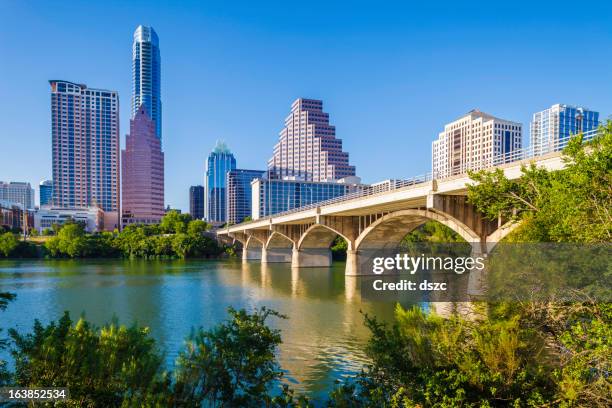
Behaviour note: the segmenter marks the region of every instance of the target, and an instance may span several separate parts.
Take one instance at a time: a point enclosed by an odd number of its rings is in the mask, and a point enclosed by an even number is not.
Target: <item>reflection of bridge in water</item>
[[[535,151],[530,147],[496,157],[486,163],[471,163],[466,167],[451,169],[450,176],[441,178],[428,175],[404,181],[390,181],[381,188],[372,188],[253,221],[230,226],[217,232],[220,239],[230,239],[242,243],[242,260],[260,260],[262,264],[285,262],[296,268],[329,266],[331,262],[330,244],[338,235],[344,238],[348,245],[345,273],[350,276],[360,274],[360,268],[372,253],[397,246],[404,236],[415,228],[429,220],[435,220],[450,228],[471,244],[473,256],[485,255],[517,225],[499,219],[494,221],[486,220],[467,200],[467,186],[471,181],[467,174],[467,169],[500,168],[509,179],[515,179],[521,176],[521,167],[533,163],[549,170],[562,169],[565,165],[559,150],[568,143],[568,138],[560,140],[545,151]],[[597,132],[590,132],[584,135],[585,140],[593,138]]]

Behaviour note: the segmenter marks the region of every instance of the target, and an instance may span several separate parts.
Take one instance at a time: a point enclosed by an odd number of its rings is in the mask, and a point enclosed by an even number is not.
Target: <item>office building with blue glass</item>
[[[39,185],[39,190],[40,206],[47,206],[52,204],[53,190],[53,180],[42,180]]]
[[[363,188],[358,177],[353,176],[333,182],[316,182],[293,179],[272,179],[260,178],[256,179],[251,183],[252,193],[252,218],[257,219],[341,196],[345,195]]]
[[[227,219],[226,186],[226,178],[229,171],[236,169],[236,160],[224,142],[217,142],[217,144],[208,157],[206,165],[204,207],[204,217],[208,222],[215,223],[225,223]]]
[[[597,129],[599,125],[599,112],[593,111],[587,108],[562,104],[555,104],[549,108],[534,114],[530,125],[531,143],[536,154],[541,154],[562,149],[567,144],[567,140],[573,135]]]
[[[227,172],[226,184],[227,222],[233,224],[242,222],[247,217],[252,217],[252,196],[251,183],[254,179],[261,178],[266,174],[266,171],[241,169],[237,169]]]
[[[161,84],[161,61],[159,43],[159,39],[154,29],[150,27],[139,25],[134,32],[133,41],[132,71],[133,75],[132,86],[133,84],[131,106],[132,118],[134,118],[141,105],[145,106],[148,115],[155,123],[155,135],[161,140],[162,119]]]
[[[204,218],[204,187],[200,185],[196,186],[191,186],[189,192],[189,202],[190,214],[193,219],[199,220]]]

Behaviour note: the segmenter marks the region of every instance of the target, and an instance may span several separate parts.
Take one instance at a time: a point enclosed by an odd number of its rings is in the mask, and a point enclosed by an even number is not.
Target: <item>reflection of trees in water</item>
[[[363,323],[363,312],[376,316],[383,320],[390,320],[393,315],[394,304],[389,302],[362,302],[358,277],[344,277],[344,263],[335,264],[330,268],[291,268],[289,264],[262,264],[255,262],[242,264],[240,274],[223,274],[224,281],[229,285],[241,284],[249,286],[259,291],[260,302],[278,310],[290,318],[277,323],[282,332],[283,344],[280,349],[279,357],[283,368],[287,370],[289,377],[299,382],[305,389],[315,392],[322,392],[329,389],[337,379],[348,373],[359,372],[366,361],[362,346],[368,341],[370,333]],[[279,298],[288,300],[279,305]]]

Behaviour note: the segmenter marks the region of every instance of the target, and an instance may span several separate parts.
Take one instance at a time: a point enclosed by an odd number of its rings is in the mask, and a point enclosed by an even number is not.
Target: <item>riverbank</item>
[[[193,220],[187,215],[170,212],[157,225],[129,225],[121,231],[87,233],[82,224],[69,221],[62,225],[55,225],[53,230],[45,231],[48,235],[43,238],[32,237],[27,241],[20,241],[18,235],[8,232],[0,234],[0,256],[7,258],[134,258],[155,259],[216,258],[233,254],[233,248],[220,245],[208,232],[212,226],[200,220]]]

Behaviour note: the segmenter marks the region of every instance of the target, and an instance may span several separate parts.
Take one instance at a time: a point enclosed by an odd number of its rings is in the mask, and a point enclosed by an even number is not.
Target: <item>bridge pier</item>
[[[359,266],[359,251],[357,250],[348,249],[346,253],[345,275],[350,276],[355,276],[360,275]]]
[[[249,248],[245,246],[243,246],[242,251],[242,262],[246,262],[250,260],[261,260],[262,258],[262,249],[261,247],[257,248]]]
[[[292,251],[292,268],[315,267],[327,267],[331,266],[332,260],[331,250],[327,248],[304,248],[299,250],[295,248]]]
[[[262,252],[261,263],[292,263],[292,248],[283,248],[275,247],[269,248],[263,247]]]

